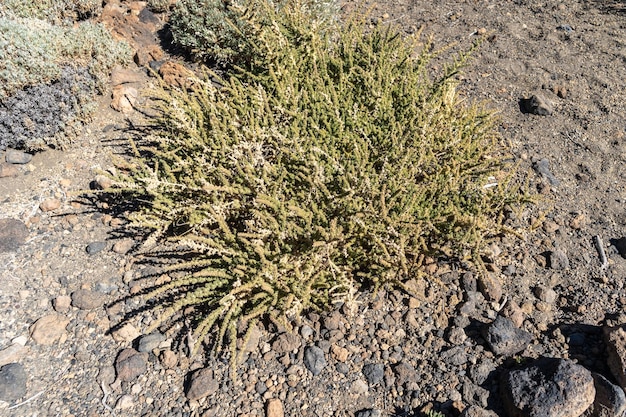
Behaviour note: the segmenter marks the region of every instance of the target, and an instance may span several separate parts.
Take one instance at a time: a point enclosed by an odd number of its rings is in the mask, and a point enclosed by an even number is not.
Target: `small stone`
[[[396,382],[399,386],[403,386],[408,383],[413,382],[418,382],[417,372],[413,366],[406,362],[402,361],[393,367],[393,371],[396,376]]]
[[[38,319],[30,328],[30,333],[31,337],[36,343],[44,345],[51,345],[65,338],[66,334],[65,329],[70,320],[65,317],[57,314],[51,314]]]
[[[120,397],[116,403],[115,408],[117,410],[127,410],[133,407],[134,407],[135,404],[133,396],[129,394],[125,394]]]
[[[490,410],[486,410],[480,407],[475,405],[471,405],[463,410],[460,417],[499,417],[496,413]]]
[[[105,175],[97,175],[91,183],[91,188],[95,190],[104,190],[108,189],[112,187],[113,183],[112,179]]]
[[[176,353],[169,349],[165,349],[160,353],[159,358],[160,361],[163,367],[167,369],[174,369],[178,363],[178,357]]]
[[[351,388],[351,392],[356,395],[362,395],[367,393],[369,389],[368,385],[365,381],[361,379],[357,379],[352,383]]]
[[[571,228],[575,230],[579,230],[585,225],[586,221],[586,216],[583,214],[579,214],[571,220],[569,224]]]
[[[26,393],[27,374],[22,364],[16,363],[11,363],[0,367],[0,400],[7,402],[15,401],[23,397]]]
[[[622,417],[626,415],[626,396],[623,390],[618,386],[613,384],[600,374],[592,373],[596,394],[592,408],[591,417]]]
[[[10,363],[18,362],[28,353],[29,349],[23,345],[14,342],[6,348],[0,351],[0,367]]]
[[[355,414],[355,417],[381,417],[382,415],[381,411],[377,409],[367,409],[359,411]]]
[[[305,324],[300,328],[300,333],[303,339],[306,340],[310,339],[314,334],[314,330],[309,326]]]
[[[340,362],[345,362],[347,359],[349,355],[349,350],[345,348],[339,346],[335,344],[333,344],[332,346],[331,344],[331,349],[332,357],[336,360]]]
[[[136,378],[147,371],[147,354],[138,352],[130,347],[120,352],[115,362],[115,368],[118,381],[127,382],[136,379]]]
[[[510,356],[522,351],[527,347],[532,340],[531,334],[521,329],[516,328],[511,320],[501,316],[499,316],[482,332],[492,351],[497,355]]]
[[[158,348],[161,343],[166,340],[165,336],[159,332],[156,332],[143,336],[139,339],[138,348],[138,352],[144,352],[149,353]]]
[[[291,333],[287,332],[281,334],[276,338],[272,344],[272,348],[275,352],[280,354],[284,353],[288,353],[292,352],[297,349],[301,346],[301,341],[300,337],[296,334]]]
[[[559,249],[549,252],[549,265],[552,269],[559,270],[563,270],[569,268],[569,260],[566,253]]]
[[[55,198],[49,198],[40,203],[39,207],[43,212],[47,212],[56,210],[57,209],[61,206],[61,201]]]
[[[75,291],[71,294],[72,302],[73,306],[82,310],[90,310],[102,307],[105,301],[105,294],[85,289],[82,289]]]
[[[527,99],[522,100],[522,107],[525,112],[537,115],[543,116],[547,116],[553,114],[553,107],[552,103],[540,94],[536,94]]]
[[[126,254],[132,249],[134,242],[132,239],[123,239],[118,241],[114,244],[112,248],[113,252],[120,254]]]
[[[340,362],[341,363],[337,363],[335,368],[337,371],[338,372],[345,375],[349,372],[350,369],[348,365]]]
[[[538,285],[535,289],[535,295],[542,301],[549,304],[553,304],[556,300],[557,296],[556,292],[552,289],[543,285]]]
[[[497,302],[502,298],[503,294],[502,286],[499,280],[496,275],[486,272],[479,275],[478,280],[478,286],[481,292],[488,301],[492,301]]]
[[[106,248],[107,244],[106,242],[98,241],[97,242],[93,242],[87,245],[86,250],[87,253],[91,255],[95,254],[99,252],[100,252]]]
[[[556,186],[560,184],[560,182],[552,173],[550,169],[550,164],[548,159],[543,158],[533,163],[533,169],[539,174],[547,180],[552,186]]]
[[[64,296],[59,296],[54,299],[52,303],[55,310],[56,311],[60,313],[63,313],[68,311],[71,305],[71,298],[70,296],[62,295]]]
[[[118,342],[127,342],[125,343],[131,342],[142,335],[131,323],[127,323],[123,325],[123,326],[112,331],[111,334],[114,340]]]
[[[266,384],[265,383],[261,381],[257,381],[257,382],[255,385],[255,391],[260,395],[264,395],[266,391],[267,393],[268,388]]]
[[[331,331],[334,330],[339,330],[343,325],[343,320],[342,316],[338,311],[334,311],[329,315],[325,317],[323,321],[324,327],[325,328]]]
[[[459,366],[467,363],[468,359],[468,355],[463,346],[457,346],[441,353],[440,358],[443,362],[455,366]]]
[[[508,414],[512,417],[528,417],[535,416],[558,417],[567,417],[580,416],[593,403],[595,395],[594,381],[590,371],[569,360],[543,357],[523,367],[509,371],[503,375],[501,387],[503,403]]]
[[[13,165],[2,163],[0,163],[0,178],[15,177],[17,176],[19,172],[17,168]]]
[[[374,364],[372,363],[370,364],[363,365],[362,372],[366,379],[369,385],[372,386],[378,384],[383,379],[384,375],[384,364]]]
[[[307,369],[315,376],[319,375],[326,365],[327,364],[325,359],[323,350],[316,346],[309,346],[305,348],[304,355],[304,364]]]
[[[15,219],[5,218],[0,220],[0,252],[12,252],[17,250],[20,246],[24,244],[29,233],[26,225],[22,222]]]
[[[215,394],[219,387],[218,381],[214,377],[214,373],[212,369],[207,368],[203,368],[190,373],[188,388],[186,394],[187,399],[191,401],[197,400]]]
[[[5,156],[5,162],[13,164],[28,164],[32,159],[32,155],[18,150],[7,149]]]
[[[284,417],[284,412],[283,405],[280,399],[272,398],[274,399],[269,399],[266,404],[266,417]]]
[[[619,384],[624,389],[626,389],[626,325],[623,325],[615,327],[605,327],[603,330],[604,340],[606,345],[607,355],[607,363],[611,372]]]
[[[135,108],[135,104],[138,98],[139,94],[137,89],[133,87],[124,84],[113,87],[112,92],[112,99],[111,106],[115,111],[121,112],[125,114],[132,113]]]
[[[509,299],[500,313],[505,317],[510,319],[513,323],[516,328],[520,328],[524,321],[524,314],[522,310],[517,303],[513,299]]]

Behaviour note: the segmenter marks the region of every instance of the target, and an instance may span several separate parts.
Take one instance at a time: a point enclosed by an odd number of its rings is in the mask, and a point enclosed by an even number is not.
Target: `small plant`
[[[99,15],[102,9],[102,2],[98,0],[3,0],[0,4],[0,16],[5,15],[23,18],[34,18],[44,20],[56,24],[71,23],[75,21],[82,20]]]
[[[86,22],[73,25],[56,25],[40,19],[14,17],[0,16],[0,101],[3,105],[0,110],[0,149],[10,146],[38,149],[47,144],[61,145],[69,140],[58,136],[63,132],[68,133],[72,121],[83,120],[93,111],[93,96],[104,91],[110,70],[113,66],[130,61],[130,48],[124,43],[113,40],[110,34],[102,25]]]
[[[212,61],[222,64],[248,65],[261,52],[255,43],[258,39],[258,31],[263,26],[275,23],[268,16],[284,7],[285,0],[181,0],[176,3],[171,15],[170,24],[174,42],[189,51],[196,59],[204,61]],[[320,21],[337,19],[338,5],[336,0],[308,0],[301,3],[301,7],[311,18]],[[257,23],[261,23],[261,27],[251,24],[250,19],[253,15]]]
[[[191,90],[156,90],[158,116],[150,127],[150,135],[138,144],[131,159],[119,161],[113,192],[138,204],[129,217],[134,225],[150,232],[143,250],[171,258],[165,281],[146,294],[156,318],[148,331],[176,320],[190,320],[196,347],[210,334],[216,350],[227,340],[234,352],[238,337],[245,337],[265,314],[287,326],[305,309],[326,309],[343,296],[387,284],[402,286],[410,278],[427,279],[419,269],[425,254],[442,251],[467,259],[476,258],[485,239],[502,231],[501,216],[505,206],[525,199],[511,181],[514,171],[504,163],[506,153],[493,125],[492,115],[478,107],[462,103],[455,91],[455,76],[469,55],[460,55],[432,81],[427,66],[434,56],[428,43],[416,53],[417,37],[404,38],[390,27],[379,26],[370,30],[362,20],[353,19],[330,30],[318,30],[318,23],[303,11],[298,0],[290,0],[278,11],[269,12],[260,22],[252,15],[247,22],[258,35],[254,40],[263,51],[255,73],[242,70],[223,80],[215,74],[195,81]]]

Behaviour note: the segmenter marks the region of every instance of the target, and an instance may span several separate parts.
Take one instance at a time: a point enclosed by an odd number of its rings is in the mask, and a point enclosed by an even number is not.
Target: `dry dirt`
[[[230,380],[224,358],[186,358],[184,344],[170,338],[145,356],[147,369],[129,381],[116,380],[114,362],[121,349],[133,346],[133,334],[114,340],[109,331],[139,301],[125,298],[133,291],[133,278],[151,271],[148,265],[136,269],[132,255],[111,249],[121,238],[119,224],[102,202],[90,204],[75,193],[87,189],[99,170],[111,167],[110,157],[127,136],[125,116],[110,109],[110,97],[102,97],[96,117],[70,150],[38,152],[30,164],[19,167],[18,177],[0,178],[0,218],[16,218],[28,225],[28,240],[16,251],[0,253],[0,351],[22,335],[29,339],[15,360],[23,365],[28,376],[25,395],[14,401],[0,404],[0,415],[15,416],[266,416],[267,400],[278,398],[288,416],[353,416],[358,410],[377,409],[385,416],[414,416],[430,405],[456,416],[462,408],[475,404],[503,415],[493,374],[481,383],[482,390],[469,399],[467,387],[475,385],[480,368],[497,373],[507,362],[491,353],[474,327],[493,319],[503,301],[514,300],[534,341],[522,355],[570,357],[610,378],[599,333],[603,325],[624,323],[626,261],[610,243],[626,235],[626,105],[626,5],[623,1],[597,0],[536,1],[532,0],[393,0],[373,6],[372,19],[398,25],[409,34],[422,27],[424,36],[432,36],[435,48],[454,43],[453,50],[464,50],[482,34],[487,38],[460,78],[459,89],[467,100],[479,100],[498,112],[500,130],[521,170],[528,173],[529,184],[544,197],[539,209],[530,209],[519,217],[526,227],[538,226],[523,239],[509,236],[495,242],[489,266],[504,291],[500,299],[477,306],[470,319],[460,319],[467,286],[462,269],[441,259],[430,267],[439,284],[427,283],[422,301],[394,291],[380,293],[374,301],[365,301],[355,317],[307,315],[299,335],[289,350],[280,353],[271,328],[261,331],[236,382]],[[190,371],[209,365],[220,387],[209,397],[189,401],[183,392]],[[29,338],[29,327],[37,320],[50,314],[69,323],[56,342],[46,346]],[[100,297],[93,308],[54,309],[53,300],[81,289],[94,290]],[[303,347],[309,343],[324,347],[328,366],[316,377],[303,368]],[[523,100],[539,94],[554,107],[550,116],[526,113]],[[361,371],[364,363],[384,364],[384,381],[368,385]],[[593,237],[600,236],[608,257],[608,267],[603,270]],[[47,198],[61,200],[61,208],[43,213],[38,206]],[[465,361],[456,361],[442,354],[461,346]],[[88,254],[85,247],[98,241],[107,242],[103,251]],[[411,365],[410,381],[404,381],[398,363]],[[571,334],[585,334],[584,346],[569,343]],[[555,290],[555,300],[540,296],[537,287]],[[162,351],[173,352],[174,363],[164,360]],[[564,256],[559,263],[550,255],[557,252]],[[539,173],[545,161],[550,172]],[[133,323],[141,331],[144,323]]]

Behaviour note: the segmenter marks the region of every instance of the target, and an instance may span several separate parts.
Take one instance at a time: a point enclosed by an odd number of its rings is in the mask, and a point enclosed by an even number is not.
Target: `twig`
[[[30,402],[42,395],[46,390],[43,390],[41,391],[22,402],[14,405],[8,408],[8,410],[11,410],[17,408]]]
[[[104,381],[102,381],[101,384],[101,388],[104,394],[103,398],[101,399],[101,403],[104,407],[106,409],[113,415],[115,416],[115,412],[114,411],[111,407],[106,404],[106,401],[110,393],[110,392],[106,385]]]
[[[594,245],[600,257],[601,263],[602,261],[601,269],[603,270],[607,269],[609,265],[607,257],[604,249],[602,240],[600,236],[598,235],[597,235],[593,237]]]

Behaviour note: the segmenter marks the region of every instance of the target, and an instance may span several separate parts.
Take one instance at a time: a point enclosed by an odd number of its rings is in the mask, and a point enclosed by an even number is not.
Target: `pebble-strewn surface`
[[[139,118],[132,106],[141,102],[140,91],[151,82],[144,68],[160,69],[174,83],[184,79],[184,67],[168,59],[155,40],[164,16],[152,14],[142,2],[108,2],[103,19],[136,47],[138,67],[116,70],[112,77],[113,100],[103,96],[97,118],[70,149],[30,155],[11,151],[0,153],[0,416],[81,416],[345,416],[624,416],[626,412],[626,290],[623,283],[626,272],[626,215],[624,211],[625,113],[623,106],[626,16],[618,3],[595,1],[395,1],[373,8],[372,18],[397,23],[409,32],[422,25],[438,46],[456,39],[463,46],[482,33],[488,37],[461,79],[459,88],[468,99],[485,99],[500,110],[499,128],[511,147],[511,156],[529,175],[529,186],[546,198],[533,209],[507,212],[506,224],[522,234],[494,237],[483,257],[488,274],[480,274],[468,265],[445,257],[427,259],[423,271],[427,278],[406,282],[411,293],[392,288],[360,295],[355,307],[338,305],[334,311],[306,314],[290,331],[268,321],[252,333],[236,375],[230,374],[229,357],[203,352],[189,359],[189,337],[178,332],[143,334],[152,319],[137,315],[124,323],[123,316],[140,308],[145,275],[163,279],[156,265],[143,262],[132,252],[137,243],[106,200],[79,196],[81,190],[106,188],[107,177],[100,175],[112,166],[110,156],[126,138],[124,117]]]

